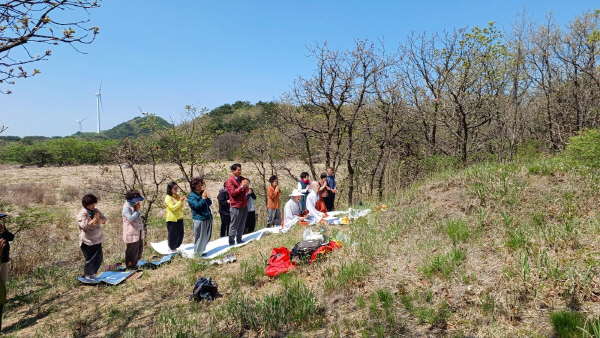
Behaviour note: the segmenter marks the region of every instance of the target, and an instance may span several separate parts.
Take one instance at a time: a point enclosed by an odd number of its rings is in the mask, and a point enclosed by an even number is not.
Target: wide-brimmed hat
[[[301,190],[295,189],[291,192],[293,193],[288,196],[293,197],[300,197],[305,195],[300,191]]]

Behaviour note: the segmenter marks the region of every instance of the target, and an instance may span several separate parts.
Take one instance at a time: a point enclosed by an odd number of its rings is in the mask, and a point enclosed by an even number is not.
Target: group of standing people
[[[103,226],[107,220],[103,213],[97,208],[98,198],[91,194],[82,197],[82,207],[79,211],[76,218],[79,229],[79,246],[84,257],[84,278],[93,278],[99,270],[103,260],[102,244],[104,240]],[[125,262],[127,268],[134,269],[142,257],[145,234],[142,220],[143,214],[141,203],[144,199],[137,190],[130,190],[125,195],[125,201],[122,208],[123,241],[126,245]],[[201,255],[210,239],[212,232],[212,214],[210,208],[212,202],[204,180],[196,176],[190,183],[192,192],[187,196],[187,201],[192,213],[195,241],[195,253]],[[167,243],[172,253],[182,244],[184,236],[183,208],[186,197],[180,195],[180,189],[176,182],[170,182],[167,186],[165,199],[166,213],[166,225],[168,233]]]
[[[94,277],[101,265],[103,260],[103,255],[102,244],[104,240],[103,226],[107,220],[103,213],[97,208],[98,199],[95,195],[89,194],[82,197],[82,207],[77,214],[76,219],[79,229],[79,246],[85,259],[84,266],[84,273],[82,277],[86,278],[90,278]],[[144,230],[142,221],[143,213],[141,209],[141,203],[144,199],[137,190],[130,190],[125,195],[125,202],[122,208],[123,236],[123,240],[126,245],[125,258],[127,268],[134,268],[141,258],[144,244]]]
[[[332,168],[328,168],[327,173],[322,174],[319,181],[310,182],[308,173],[304,172],[300,174],[301,179],[284,209],[285,220],[282,220],[280,199],[282,195],[277,176],[271,176],[267,190],[267,227],[277,226],[297,215],[302,221],[310,214],[320,220],[329,211],[333,210],[336,190],[336,184]],[[243,244],[242,237],[244,233],[254,232],[256,223],[256,196],[247,178],[243,177],[241,164],[236,163],[231,166],[232,175],[227,179],[217,197],[221,219],[220,237],[228,236],[229,245]],[[83,277],[88,278],[94,277],[100,267],[103,260],[102,244],[104,240],[102,225],[106,223],[106,217],[96,207],[98,200],[96,196],[89,194],[82,197],[82,206],[77,215],[77,223],[79,227],[79,245],[85,260]],[[143,253],[144,242],[143,213],[141,209],[141,203],[144,199],[137,190],[130,190],[125,195],[125,201],[122,208],[123,232],[123,240],[126,245],[125,257],[126,267],[131,269],[136,267]],[[212,235],[213,217],[211,209],[212,202],[204,180],[198,176],[190,181],[191,192],[187,197],[187,203],[191,209],[195,241],[193,250],[197,256],[202,255]],[[186,197],[180,194],[180,189],[176,182],[170,182],[167,186],[165,199],[166,213],[166,225],[168,233],[167,243],[171,252],[175,252],[183,242],[184,235],[183,208]],[[4,272],[0,264],[0,275]]]

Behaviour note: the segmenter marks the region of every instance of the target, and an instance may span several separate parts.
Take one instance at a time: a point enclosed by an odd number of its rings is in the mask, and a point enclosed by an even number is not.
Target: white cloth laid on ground
[[[229,238],[226,236],[215,240],[208,243],[201,258],[206,259],[212,259],[227,252],[234,247],[240,247],[245,245],[252,241],[260,239],[265,232],[274,233],[269,229],[276,229],[274,228],[265,228],[252,233],[243,235],[244,243],[231,246],[229,244]],[[194,246],[193,242],[188,244],[183,244],[176,250],[181,252],[182,257],[190,258],[194,258]],[[167,242],[167,240],[156,243],[150,243],[154,250],[161,254],[166,254],[170,252]]]
[[[243,235],[244,243],[239,244],[232,246],[229,245],[227,236],[215,240],[208,243],[201,259],[212,259],[227,252],[234,247],[240,247],[245,245],[254,240],[258,241],[265,235],[273,233],[286,233],[290,230],[297,224],[300,217],[296,216],[291,220],[284,223],[283,227],[264,228],[252,233]],[[349,209],[346,211],[332,211],[331,214],[338,215],[349,213],[352,219],[365,216],[372,210],[368,209],[359,211],[354,209]],[[194,243],[183,244],[176,250],[181,252],[182,257],[190,258],[194,258]],[[166,240],[156,243],[150,243],[154,250],[161,254],[166,255],[171,253]],[[321,218],[317,219],[310,214],[307,219],[310,225],[316,225]],[[327,218],[335,222],[341,218],[331,216]],[[339,223],[331,223],[333,224],[340,224]]]

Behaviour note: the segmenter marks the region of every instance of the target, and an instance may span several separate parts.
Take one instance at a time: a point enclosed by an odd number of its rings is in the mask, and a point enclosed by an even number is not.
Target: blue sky
[[[167,119],[179,120],[185,104],[193,104],[210,109],[239,100],[254,102],[274,100],[289,89],[294,79],[311,74],[316,64],[308,55],[306,46],[327,41],[330,47],[336,49],[352,48],[355,39],[385,39],[387,50],[395,49],[410,32],[437,32],[463,27],[483,26],[494,20],[502,31],[509,31],[512,23],[527,4],[531,20],[542,20],[553,10],[556,21],[563,25],[588,10],[595,9],[592,1],[365,1],[178,1],[104,0],[99,9],[90,10],[91,25],[100,27],[100,33],[93,44],[79,47],[85,54],[81,54],[67,46],[54,46],[51,58],[34,66],[42,73],[32,78],[17,80],[15,85],[1,87],[14,93],[0,96],[0,123],[10,128],[1,135],[25,136],[29,135],[64,136],[78,132],[78,125],[68,117],[80,118],[89,117],[83,124],[83,131],[95,131],[96,93],[101,81],[104,109],[100,122],[103,130],[140,115],[138,107]],[[28,46],[33,53],[42,53],[48,46]]]

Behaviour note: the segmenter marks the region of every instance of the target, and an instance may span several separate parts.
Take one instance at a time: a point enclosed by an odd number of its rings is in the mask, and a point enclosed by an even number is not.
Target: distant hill
[[[84,133],[78,132],[71,136],[88,140],[120,140],[126,138],[136,138],[139,134],[144,135],[150,134],[151,130],[145,127],[145,123],[149,117],[136,117],[133,119],[122,123],[108,130],[104,130],[99,133],[88,132]],[[167,128],[172,127],[172,124],[160,117],[156,117],[159,126]]]
[[[151,133],[150,129],[146,128],[144,124],[147,121],[148,117],[136,117],[131,120],[122,123],[108,130],[104,130],[99,133],[91,132],[79,132],[67,137],[74,137],[90,141],[99,140],[121,140],[126,137],[131,138],[136,138],[138,134],[147,135]],[[0,141],[9,142],[20,142],[26,145],[53,139],[59,139],[64,137],[58,136],[51,137],[39,136],[27,136],[22,138],[17,136],[4,136],[0,135]],[[159,126],[168,128],[173,126],[161,117],[156,117]]]

